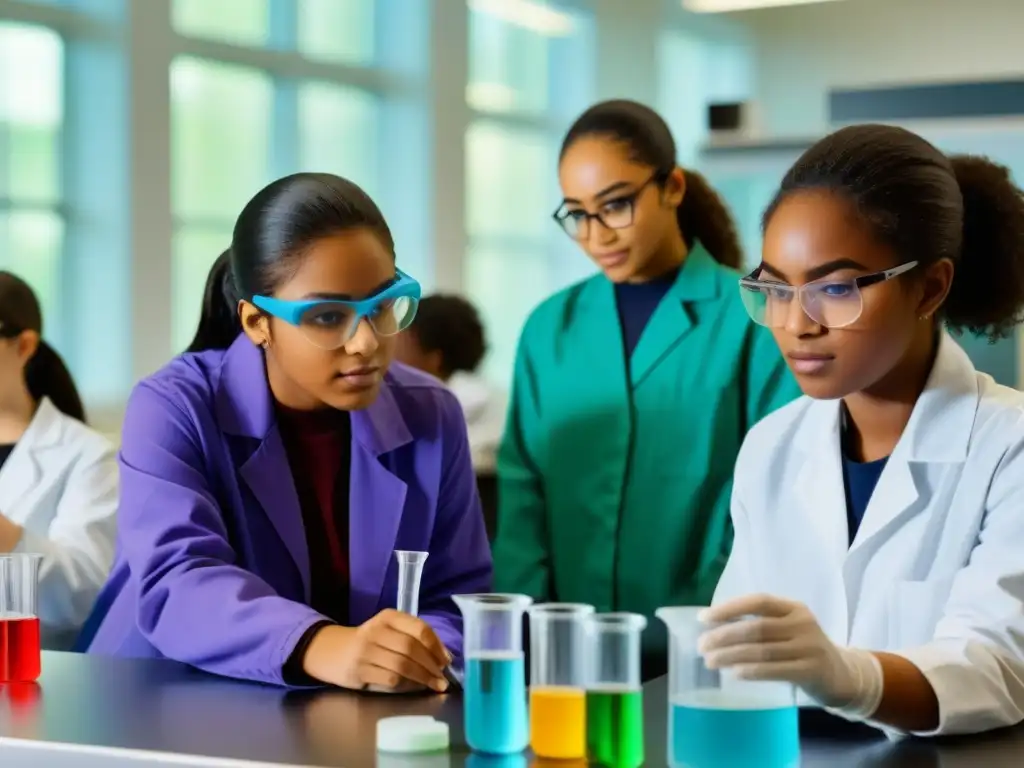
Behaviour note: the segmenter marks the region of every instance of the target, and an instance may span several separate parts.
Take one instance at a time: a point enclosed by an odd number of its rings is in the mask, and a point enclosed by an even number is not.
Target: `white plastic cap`
[[[380,719],[377,724],[377,750],[383,752],[410,754],[426,753],[447,750],[450,744],[449,725],[428,716],[400,716]]]

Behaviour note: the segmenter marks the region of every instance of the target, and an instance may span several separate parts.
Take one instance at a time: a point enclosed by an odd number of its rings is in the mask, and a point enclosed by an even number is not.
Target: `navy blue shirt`
[[[645,283],[615,283],[616,304],[623,336],[623,341],[626,359],[630,358],[646,326],[658,305],[672,287],[678,276],[679,270],[675,269],[656,279]]]
[[[888,457],[869,462],[856,462],[843,455],[843,470],[847,507],[847,515],[850,545],[854,540],[872,495],[882,472],[887,462]]]

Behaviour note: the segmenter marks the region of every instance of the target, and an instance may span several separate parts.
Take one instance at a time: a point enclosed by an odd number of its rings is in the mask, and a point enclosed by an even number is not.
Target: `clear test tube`
[[[40,622],[37,611],[38,578],[42,554],[14,554],[0,555],[0,682],[24,683],[36,681],[41,673],[41,645]]]
[[[539,758],[579,760],[586,757],[586,688],[588,643],[585,619],[595,612],[593,606],[581,604],[546,603],[533,606],[529,609],[531,650],[530,707],[530,747]]]
[[[423,567],[429,552],[415,551],[395,550],[395,556],[398,562],[398,583],[396,605],[397,610],[414,616],[418,616],[419,594]]]
[[[587,685],[587,725],[589,758],[591,762],[615,768],[637,768],[644,763],[644,732],[641,666],[641,635],[647,624],[646,618],[640,614],[619,612],[593,615],[586,620],[590,647],[588,655],[589,665]]]
[[[801,763],[796,688],[785,682],[742,680],[728,669],[714,670],[708,668],[698,648],[700,635],[712,628],[699,620],[700,607],[661,607],[654,612],[669,630],[668,721],[668,763],[673,768],[727,764],[736,768],[797,768]]]

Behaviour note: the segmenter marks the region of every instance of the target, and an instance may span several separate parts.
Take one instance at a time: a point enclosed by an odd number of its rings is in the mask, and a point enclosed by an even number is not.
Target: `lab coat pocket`
[[[939,578],[922,581],[902,581],[895,584],[890,612],[890,618],[888,650],[897,650],[915,647],[926,643],[932,640],[936,626],[942,615],[952,587],[952,579]]]

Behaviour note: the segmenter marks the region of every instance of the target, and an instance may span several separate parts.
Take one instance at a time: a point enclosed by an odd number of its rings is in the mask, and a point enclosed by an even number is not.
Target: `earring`
[[[265,340],[259,345],[266,351],[269,347],[269,341]]]

